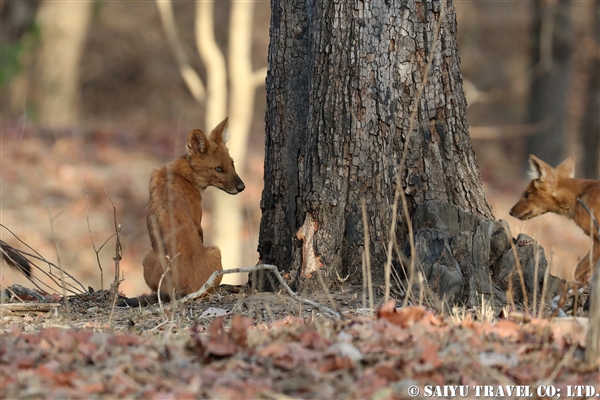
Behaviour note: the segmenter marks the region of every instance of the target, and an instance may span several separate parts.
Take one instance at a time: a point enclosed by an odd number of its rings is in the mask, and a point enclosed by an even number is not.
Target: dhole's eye
[[[223,172],[223,169],[220,167],[216,167],[215,170],[216,172],[221,173]]]
[[[529,197],[529,193],[527,192],[526,191],[523,195],[523,198],[526,199]]]

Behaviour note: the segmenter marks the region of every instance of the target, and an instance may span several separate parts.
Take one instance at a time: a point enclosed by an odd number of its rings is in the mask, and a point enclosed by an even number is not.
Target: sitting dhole
[[[169,300],[173,294],[178,298],[194,292],[202,287],[214,271],[222,270],[220,250],[216,247],[204,247],[203,242],[203,231],[201,226],[202,212],[202,193],[209,186],[214,186],[230,194],[238,194],[246,188],[236,172],[233,161],[226,147],[228,119],[224,119],[211,133],[208,137],[199,129],[192,130],[188,136],[187,146],[188,154],[181,157],[165,167],[154,171],[151,177],[149,187],[149,202],[147,210],[147,223],[152,249],[143,259],[144,279],[154,294],[125,300],[118,305],[134,306],[156,302],[161,276],[170,267],[161,284],[160,291],[160,299]],[[219,276],[215,283],[215,287],[219,285],[221,280]]]
[[[600,240],[596,227],[591,222],[590,216],[583,206],[579,203],[578,198],[582,200],[593,214],[597,222],[600,215],[600,181],[578,179],[574,179],[574,172],[575,160],[572,156],[566,159],[554,169],[533,155],[530,155],[530,163],[534,179],[530,182],[522,196],[510,211],[510,215],[521,220],[526,220],[548,212],[552,212],[570,218],[588,235],[593,238],[591,253],[592,264],[590,266],[590,254],[583,258],[575,270],[574,279],[581,284],[586,284],[589,280],[594,267],[600,258]]]

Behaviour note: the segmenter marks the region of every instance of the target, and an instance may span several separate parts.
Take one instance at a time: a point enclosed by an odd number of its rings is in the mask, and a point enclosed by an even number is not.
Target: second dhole
[[[600,181],[579,179],[574,179],[575,167],[575,160],[572,156],[566,159],[554,169],[537,157],[530,155],[530,163],[534,179],[530,182],[522,196],[510,211],[510,215],[521,220],[526,220],[548,212],[559,214],[571,219],[588,235],[593,238],[590,253],[582,259],[575,270],[574,279],[581,284],[585,284],[589,281],[592,272],[600,257],[600,240],[597,229],[591,222],[590,216],[583,206],[579,203],[578,198],[584,202],[593,214],[597,222],[600,216]]]

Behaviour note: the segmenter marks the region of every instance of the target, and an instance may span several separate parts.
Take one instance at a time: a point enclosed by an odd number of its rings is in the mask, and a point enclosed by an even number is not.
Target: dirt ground
[[[377,315],[371,316],[363,306],[359,287],[332,294],[335,306],[343,312],[343,318],[337,318],[297,302],[285,294],[251,292],[240,287],[225,286],[208,299],[184,304],[156,306],[140,309],[112,308],[105,293],[80,295],[70,299],[68,308],[63,306],[50,313],[10,315],[3,309],[0,343],[0,397],[5,398],[221,398],[225,399],[350,398],[396,399],[428,396],[450,397],[447,385],[460,385],[473,396],[484,389],[499,397],[513,397],[508,390],[521,390],[543,398],[548,386],[563,393],[600,393],[600,375],[598,368],[583,361],[586,345],[587,318],[539,319],[521,314],[499,319],[493,310],[457,310],[445,315],[418,307],[396,309],[393,301],[379,308]],[[323,294],[312,299],[330,307],[329,297]]]

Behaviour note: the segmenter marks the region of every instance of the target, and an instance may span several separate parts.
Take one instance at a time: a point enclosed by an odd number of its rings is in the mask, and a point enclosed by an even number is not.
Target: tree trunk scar
[[[303,241],[302,251],[303,257],[301,276],[308,278],[312,278],[312,274],[318,270],[318,269],[323,267],[320,256],[316,256],[313,243],[314,234],[318,229],[318,222],[314,220],[311,214],[307,213],[303,224],[298,231],[296,235],[299,241]]]

